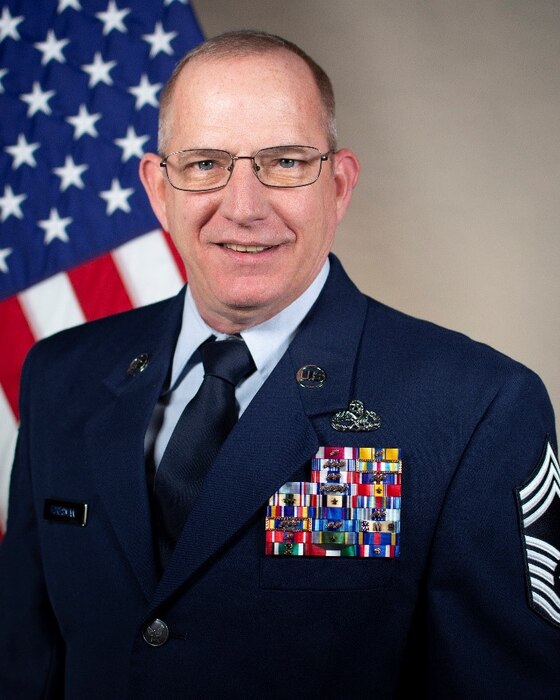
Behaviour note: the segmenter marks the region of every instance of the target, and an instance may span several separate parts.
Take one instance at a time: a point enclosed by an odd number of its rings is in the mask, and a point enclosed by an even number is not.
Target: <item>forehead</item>
[[[222,147],[226,147],[224,142],[233,140],[248,141],[251,134],[261,139],[268,138],[273,140],[259,146],[304,139],[313,146],[318,136],[317,131],[324,132],[324,113],[319,91],[310,68],[302,59],[288,51],[283,49],[263,54],[221,57],[198,57],[186,65],[177,80],[169,106],[169,115],[172,139],[192,137],[213,139],[210,143],[217,145],[216,138],[222,138]],[[236,144],[228,143],[229,148]]]

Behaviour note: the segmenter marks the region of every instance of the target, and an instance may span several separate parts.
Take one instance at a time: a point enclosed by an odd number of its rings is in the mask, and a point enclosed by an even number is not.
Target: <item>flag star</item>
[[[18,25],[24,20],[23,16],[14,17],[12,16],[8,7],[4,7],[2,11],[2,15],[0,19],[0,44],[5,38],[10,37],[18,41],[21,38],[17,29]]]
[[[143,106],[147,104],[157,108],[158,106],[158,101],[155,94],[161,89],[163,83],[157,83],[151,84],[148,79],[147,75],[143,74],[141,77],[140,82],[137,87],[131,87],[128,91],[136,97],[136,104],[135,106],[136,110],[140,110]]]
[[[45,41],[35,43],[34,46],[43,53],[42,59],[41,61],[42,65],[47,65],[52,59],[61,63],[67,62],[62,52],[62,51],[67,44],[70,43],[68,39],[63,39],[57,40],[56,36],[53,30],[49,30]]]
[[[40,147],[40,143],[28,143],[24,134],[19,134],[17,144],[12,146],[8,146],[3,149],[13,157],[13,162],[12,166],[15,170],[24,164],[34,167],[37,165],[34,155],[34,151]]]
[[[104,199],[107,203],[106,215],[110,215],[119,209],[129,214],[130,210],[130,205],[128,202],[128,198],[133,194],[134,190],[133,188],[122,188],[117,178],[113,178],[110,190],[100,192],[100,197]]]
[[[173,0],[165,0],[164,5],[166,6],[170,5],[175,1]],[[181,4],[188,4],[188,0],[179,0],[177,1]]]
[[[13,253],[13,249],[9,248],[0,249],[0,271],[4,273],[8,273],[9,269],[6,261],[7,257]]]
[[[64,166],[53,168],[53,172],[59,177],[61,178],[60,188],[63,193],[69,186],[74,186],[79,189],[83,189],[85,185],[82,179],[82,173],[90,167],[84,164],[80,165],[76,164],[71,156],[66,156],[65,162]]]
[[[132,11],[127,8],[120,10],[117,7],[115,0],[109,0],[106,12],[95,13],[95,16],[104,24],[103,35],[108,35],[113,29],[121,32],[126,33],[127,29],[123,22],[124,18]]]
[[[18,195],[14,193],[10,185],[5,185],[4,194],[0,199],[0,207],[1,211],[0,216],[0,221],[4,222],[11,216],[21,219],[23,218],[23,214],[21,210],[21,204],[28,196],[24,194]]]
[[[38,225],[45,231],[44,244],[47,245],[56,239],[58,239],[64,242],[68,242],[69,240],[66,227],[74,220],[70,217],[61,218],[56,208],[51,208],[49,219],[37,221]]]
[[[48,103],[49,99],[55,94],[55,90],[43,91],[39,82],[35,81],[32,88],[32,92],[21,95],[21,100],[29,104],[27,115],[29,117],[33,116],[36,112],[42,112],[47,115],[51,114],[52,111]]]
[[[61,14],[65,9],[70,8],[80,11],[82,10],[79,0],[59,0],[58,3],[57,14]]]
[[[149,140],[149,136],[146,135],[142,136],[137,135],[133,126],[128,126],[126,137],[117,139],[114,142],[123,150],[122,157],[122,161],[124,162],[128,161],[131,157],[135,157],[142,158],[143,152],[143,145]]]
[[[89,82],[89,87],[92,88],[100,82],[104,83],[108,85],[112,85],[113,81],[109,74],[112,69],[118,63],[115,61],[110,61],[104,62],[100,52],[96,52],[92,64],[85,64],[81,66],[84,71],[90,75]]]
[[[95,138],[99,135],[94,123],[102,117],[102,113],[90,114],[84,104],[81,104],[77,115],[65,118],[74,128],[74,139],[76,140],[80,139],[83,135],[89,135]]]
[[[8,72],[8,70],[6,69],[0,69],[0,93],[4,93],[5,91],[5,89],[2,83],[2,81],[4,77]]]
[[[157,22],[154,29],[154,33],[150,34],[142,35],[142,38],[151,45],[150,54],[150,58],[155,57],[159,52],[163,52],[169,55],[173,55],[173,50],[171,47],[170,42],[176,37],[178,33],[174,31],[170,32],[164,32],[163,27],[161,22]]]

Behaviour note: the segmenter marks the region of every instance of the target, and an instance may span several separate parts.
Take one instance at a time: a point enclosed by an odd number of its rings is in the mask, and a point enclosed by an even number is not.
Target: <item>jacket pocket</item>
[[[322,591],[365,590],[381,589],[391,586],[398,576],[400,562],[396,559],[329,557],[274,557],[264,556],[260,561],[259,584],[261,589],[266,590]]]

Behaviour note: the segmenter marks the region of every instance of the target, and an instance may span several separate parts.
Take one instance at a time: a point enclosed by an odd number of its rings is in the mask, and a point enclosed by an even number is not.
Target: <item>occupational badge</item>
[[[343,432],[366,432],[375,430],[379,428],[381,424],[381,418],[373,411],[365,409],[363,402],[357,399],[350,401],[348,408],[336,412],[331,419],[331,427],[335,430]]]
[[[547,442],[541,462],[525,484],[516,490],[524,544],[529,601],[532,609],[554,625],[560,626],[560,467],[551,445]]]

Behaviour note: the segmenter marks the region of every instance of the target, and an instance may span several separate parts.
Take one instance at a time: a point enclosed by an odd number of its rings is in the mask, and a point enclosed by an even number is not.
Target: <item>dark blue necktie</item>
[[[256,369],[250,353],[244,341],[239,337],[233,337],[217,342],[214,337],[199,347],[204,369],[204,379],[197,393],[184,409],[172,434],[156,473],[154,488],[154,513],[161,563],[165,566],[180,534],[186,518],[199,494],[202,483],[223,442],[238,419],[238,413],[235,395],[235,386]]]

